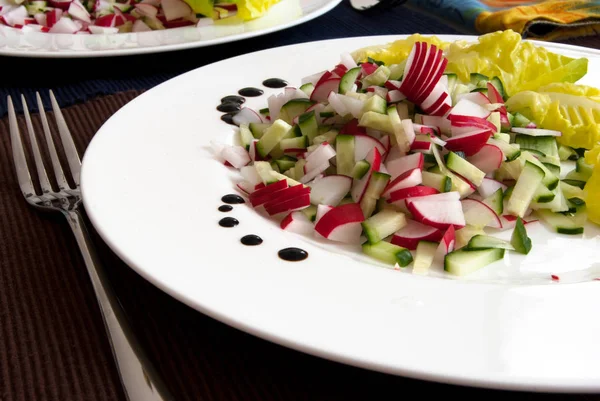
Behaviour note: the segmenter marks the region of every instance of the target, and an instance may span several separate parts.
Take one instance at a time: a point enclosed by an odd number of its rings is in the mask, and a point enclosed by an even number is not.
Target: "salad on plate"
[[[206,25],[239,23],[256,19],[264,15],[271,7],[280,2],[279,0],[148,0],[0,0],[0,24],[28,32],[44,32],[66,34],[109,34],[133,32],[143,32],[188,26],[196,26],[201,27]]]
[[[507,253],[528,254],[537,243],[528,234],[529,226],[542,224],[557,235],[582,236],[589,224],[600,224],[600,89],[576,84],[587,72],[588,59],[562,56],[525,40],[509,29],[480,36],[476,42],[459,41],[447,42],[417,34],[387,44],[363,48],[341,55],[339,63],[302,79],[297,87],[288,87],[269,97],[264,109],[255,110],[245,106],[232,118],[237,127],[235,144],[213,144],[218,158],[242,174],[238,187],[257,211],[279,222],[281,229],[345,244],[353,244],[366,255],[395,268],[412,267],[412,272],[424,274],[440,265],[450,275],[465,276],[504,258]]]

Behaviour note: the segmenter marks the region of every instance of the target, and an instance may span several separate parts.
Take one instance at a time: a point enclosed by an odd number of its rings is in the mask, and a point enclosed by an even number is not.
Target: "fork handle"
[[[94,250],[93,244],[82,215],[78,209],[63,211],[66,216],[83,256],[99,305],[112,351],[127,400],[132,401],[170,401],[175,400],[172,396],[147,357],[127,320],[124,312],[107,279],[104,271]]]

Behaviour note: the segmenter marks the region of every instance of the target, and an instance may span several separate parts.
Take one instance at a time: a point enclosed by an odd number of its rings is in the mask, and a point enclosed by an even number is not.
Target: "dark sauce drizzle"
[[[258,88],[252,87],[247,87],[239,90],[238,93],[243,96],[248,97],[254,97],[261,96],[264,92],[264,91]]]
[[[241,243],[248,246],[256,246],[262,244],[263,240],[262,238],[258,236],[253,234],[249,234],[241,238]]]
[[[231,112],[224,114],[221,116],[221,120],[227,123],[232,125],[236,125],[233,120],[233,118],[237,112]]]
[[[229,228],[237,226],[239,223],[240,222],[236,219],[232,217],[225,217],[219,221],[219,224],[220,226]]]
[[[229,205],[222,205],[217,209],[221,212],[228,212],[234,209],[233,208],[233,207]]]
[[[235,95],[229,95],[222,98],[221,99],[221,103],[233,103],[242,104],[245,102],[245,98],[241,96]]]
[[[241,204],[245,203],[245,200],[240,196],[236,194],[227,194],[222,197],[221,200],[222,201],[227,204]]]
[[[288,82],[282,79],[278,78],[270,78],[265,80],[261,83],[266,87],[271,88],[280,88],[288,86]]]
[[[299,248],[292,247],[288,248],[284,248],[278,252],[278,256],[282,259],[288,261],[302,261],[308,257],[308,252]]]

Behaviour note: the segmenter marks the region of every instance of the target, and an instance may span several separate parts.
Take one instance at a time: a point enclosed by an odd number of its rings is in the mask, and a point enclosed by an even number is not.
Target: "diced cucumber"
[[[520,113],[516,112],[513,116],[514,118],[512,125],[515,127],[524,128],[528,126],[531,122],[530,120]]]
[[[348,70],[343,76],[340,81],[339,88],[339,94],[345,94],[351,90],[356,82],[357,78],[361,71],[361,67],[356,67]]]
[[[498,215],[502,215],[503,211],[503,206],[504,194],[502,188],[498,188],[493,194],[481,201],[488,206]]]
[[[367,113],[368,112],[375,112],[381,114],[386,114],[387,108],[387,103],[385,99],[377,95],[374,95],[368,99],[365,103],[363,107],[363,112]]]
[[[406,60],[404,60],[399,63],[395,64],[392,64],[389,66],[390,72],[388,79],[391,80],[401,80],[402,76],[403,76],[406,64]]]
[[[352,170],[351,176],[355,179],[360,179],[368,172],[370,167],[370,163],[365,160],[361,160],[357,162],[356,162]]]
[[[559,178],[555,175],[534,156],[528,151],[522,151],[520,158],[521,163],[528,162],[532,163],[541,168],[544,173],[544,177],[542,181],[548,188],[552,190],[558,186]]]
[[[247,124],[241,124],[239,127],[239,135],[240,145],[244,147],[247,151],[248,150],[254,139],[254,138]]]
[[[255,139],[259,139],[263,136],[264,132],[271,124],[267,123],[249,123],[248,125],[250,130],[252,134]]]
[[[324,133],[317,136],[313,139],[313,144],[317,145],[322,143],[327,142],[333,145],[336,142],[339,131],[336,129],[330,129],[330,130]]]
[[[558,154],[561,161],[572,160],[577,160],[579,157],[576,151],[572,148],[568,146],[563,145],[559,145],[558,150]]]
[[[362,250],[365,254],[383,262],[394,265],[397,263],[399,266],[404,267],[408,266],[413,260],[411,252],[407,249],[385,241],[381,241],[374,244],[366,243],[362,245]]]
[[[433,263],[437,249],[439,244],[435,242],[425,241],[420,241],[417,245],[413,266],[413,274],[426,274],[429,269]]]
[[[557,233],[573,235],[582,234],[584,231],[584,225],[587,218],[587,214],[584,207],[573,215],[567,215],[560,213],[553,213],[552,211],[544,209],[542,210],[537,210],[535,213]]]
[[[271,151],[292,128],[288,123],[280,119],[278,119],[264,131],[264,133],[257,143],[256,148],[261,157],[265,157]]]
[[[584,181],[588,181],[592,174],[593,170],[593,166],[586,163],[585,162],[584,158],[578,158],[576,162],[576,172],[580,173],[581,177],[586,177]]]
[[[518,179],[508,202],[507,209],[507,213],[517,216],[523,217],[532,200],[535,193],[538,187],[544,178],[544,172],[540,167],[533,163],[526,161],[523,169]]]
[[[308,142],[308,137],[304,136],[299,136],[301,137],[297,137],[282,139],[280,142],[280,146],[283,151],[290,149],[306,149],[308,146],[309,140]]]
[[[505,156],[507,161],[512,161],[517,159],[521,154],[521,152],[519,148],[508,143],[502,140],[496,139],[495,135],[494,138],[490,138],[488,141],[489,144],[497,146],[502,151]]]
[[[352,177],[352,173],[355,163],[354,159],[355,155],[355,137],[352,135],[338,135],[336,138],[336,161],[337,173],[340,174]]]
[[[492,236],[484,235],[479,234],[472,237],[469,241],[466,247],[467,249],[472,250],[492,249],[492,248],[513,250],[515,248],[510,243],[506,241]]]
[[[308,97],[310,97],[314,89],[314,85],[312,83],[308,82],[300,86],[299,89],[303,91]]]
[[[371,216],[361,223],[365,235],[369,243],[373,244],[378,242],[391,235],[406,225],[406,218],[404,213],[395,211],[390,209],[383,210]]]
[[[376,208],[377,202],[388,183],[391,177],[390,175],[385,173],[379,172],[373,172],[371,177],[370,177],[368,185],[362,198],[360,202],[361,209],[365,218],[369,218]]]
[[[295,166],[297,159],[287,155],[284,155],[284,156],[276,160],[275,161],[279,169],[279,171],[286,171],[291,168]]]
[[[521,134],[515,134],[515,143],[518,144],[521,150],[537,151],[543,156],[554,156],[558,158],[558,149],[555,137],[551,136],[533,136]]]
[[[383,86],[389,78],[391,72],[389,68],[383,65],[381,65],[371,74],[367,76],[362,79],[362,86],[365,88],[369,86]]]
[[[487,82],[489,81],[489,77],[485,75],[478,73],[471,73],[470,76],[470,83],[476,87],[479,88],[486,88],[487,86]]]
[[[314,222],[316,218],[317,210],[317,206],[315,205],[311,205],[301,210],[304,215],[310,220],[308,221]]]
[[[460,175],[468,180],[476,186],[481,185],[485,176],[485,173],[469,162],[452,151],[451,150],[448,154],[446,166],[451,170]]]
[[[490,82],[496,89],[499,93],[503,100],[507,100],[507,96],[502,82],[499,77],[495,76],[490,80]]]
[[[492,249],[475,250],[460,249],[447,254],[444,259],[444,270],[453,275],[462,276],[472,273],[496,261],[503,259],[505,251],[504,249],[496,248],[490,248]]]
[[[551,202],[555,199],[556,193],[553,191],[548,189],[545,185],[541,184],[540,184],[534,194],[532,201],[538,203],[547,203]]]
[[[393,134],[394,132],[390,119],[387,115],[372,111],[366,111],[361,117],[359,122],[359,126],[361,126],[387,132]]]
[[[304,136],[308,137],[309,141],[312,143],[313,139],[318,135],[318,125],[314,110],[306,113],[301,114],[298,119],[298,125],[301,132]]]
[[[304,113],[308,108],[315,103],[309,99],[303,98],[298,98],[290,100],[282,106],[280,111],[279,118],[283,120],[289,124],[291,124],[294,118]]]
[[[441,174],[431,172],[427,171],[422,171],[422,181],[423,185],[437,189],[440,192],[450,192],[452,188],[452,180],[448,176]]]
[[[524,254],[528,254],[532,248],[532,241],[528,236],[524,225],[521,217],[518,217],[514,228],[511,237],[511,244],[514,248],[516,252]]]

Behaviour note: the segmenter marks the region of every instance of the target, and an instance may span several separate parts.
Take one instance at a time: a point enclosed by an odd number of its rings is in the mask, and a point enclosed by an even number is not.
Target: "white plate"
[[[333,9],[342,0],[282,0],[270,9],[263,17],[240,24],[218,25],[199,27],[185,27],[138,33],[129,33],[109,35],[75,35],[28,32],[0,25],[0,55],[9,56],[51,58],[69,58],[115,56],[154,53],[208,46],[231,42],[262,35],[292,27],[309,21]]]
[[[221,196],[235,192],[234,185],[241,177],[215,160],[208,148],[211,140],[230,141],[234,129],[220,120],[221,113],[216,110],[220,98],[246,86],[260,86],[264,78],[281,77],[296,85],[303,76],[334,66],[342,52],[399,38],[387,36],[332,40],[271,49],[222,61],[181,75],[141,95],[110,118],[93,139],[84,157],[82,179],[85,205],[95,227],[113,250],[128,264],[156,286],[203,313],[252,334],[301,351],[369,369],[423,379],[493,388],[556,391],[600,391],[600,318],[600,281],[589,281],[600,266],[599,229],[592,229],[582,238],[552,235],[540,225],[528,227],[535,248],[526,258],[511,254],[504,260],[463,280],[420,276],[386,268],[334,243],[322,243],[280,230],[277,224],[252,210],[248,204],[236,206],[230,214],[242,222],[235,228],[221,228],[217,222],[227,214],[217,211]],[[597,83],[600,57],[586,49],[547,44],[554,51],[576,56],[590,56],[590,72],[583,82]],[[289,263],[278,258],[277,250],[296,245],[310,252],[308,260]],[[240,245],[241,236],[257,233],[265,242],[256,248]],[[280,90],[266,90],[264,96],[248,100],[250,106],[265,107],[267,95]],[[549,274],[556,273],[571,283],[553,283]],[[451,41],[457,36],[441,36]]]

